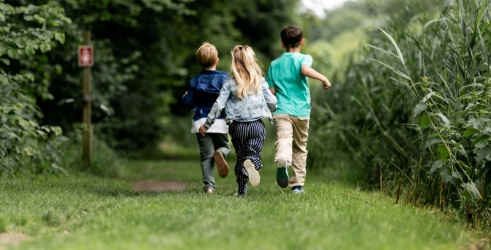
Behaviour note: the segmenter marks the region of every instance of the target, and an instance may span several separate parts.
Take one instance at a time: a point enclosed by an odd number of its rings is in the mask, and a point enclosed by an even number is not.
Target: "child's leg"
[[[246,154],[245,159],[249,159],[254,165],[256,170],[259,170],[263,165],[261,158],[261,153],[265,138],[266,133],[265,126],[262,120],[258,120],[251,122],[247,123],[247,127],[245,131],[247,134],[245,141],[245,146],[244,148],[246,152],[244,153]]]
[[[229,127],[229,132],[231,136],[232,142],[234,146],[237,157],[237,159],[234,171],[236,176],[236,180],[238,185],[238,194],[243,195],[247,194],[247,184],[248,178],[247,173],[242,163],[246,160],[245,155],[244,144],[242,136],[240,134],[242,130],[243,124],[237,122],[233,122]]]
[[[290,178],[289,186],[304,186],[306,175],[306,168],[307,152],[307,145],[309,125],[309,117],[291,117],[294,125],[293,136],[293,153],[291,166],[294,171],[295,175]]]
[[[233,122],[229,129],[236,152],[237,156],[237,161],[235,169],[235,173],[237,177],[237,182],[239,186],[239,194],[243,194],[247,193],[247,181],[250,180],[243,164],[244,160],[251,160],[256,170],[262,167],[261,157],[260,155],[265,137],[265,126],[261,120],[250,122],[241,122],[243,123]]]
[[[208,134],[208,135],[212,136],[215,150],[213,157],[219,174],[222,178],[226,177],[228,175],[229,169],[227,162],[225,159],[230,153],[230,147],[227,133],[221,134],[223,133],[212,133]]]
[[[203,177],[204,191],[210,188],[214,190],[215,188],[215,180],[214,176],[213,167],[214,162],[213,159],[214,147],[212,138],[208,134],[203,137],[199,134],[197,134],[197,140],[199,144],[200,150],[200,158],[201,156],[200,163]]]
[[[243,164],[245,160],[249,160],[253,163],[256,170],[260,169],[262,166],[261,158],[260,154],[264,143],[265,135],[265,128],[264,123],[260,120],[250,122],[245,122],[239,123],[235,122],[230,126],[229,131],[232,137],[232,141],[237,153],[237,162],[235,172],[237,177],[237,181],[239,185],[239,192],[247,192],[247,188],[246,184],[249,179],[247,172]]]
[[[278,162],[279,159],[285,159],[291,163],[292,161],[292,152],[293,130],[293,125],[289,115],[283,114],[278,115],[274,115],[274,122],[276,126],[277,138],[275,145],[276,152],[274,162]]]
[[[229,142],[228,134],[220,134],[216,133],[218,134],[213,134],[213,141],[215,149],[216,150],[223,154],[224,157],[227,157],[231,152],[231,150]]]

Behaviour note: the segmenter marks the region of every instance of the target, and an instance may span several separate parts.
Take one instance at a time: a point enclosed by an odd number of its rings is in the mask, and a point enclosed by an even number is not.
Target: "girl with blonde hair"
[[[262,118],[268,118],[272,123],[272,114],[276,109],[276,98],[271,92],[268,85],[263,76],[263,73],[256,59],[253,49],[249,46],[236,45],[232,51],[231,74],[231,79],[227,80],[224,84],[217,99],[208,115],[206,122],[199,129],[200,134],[204,136],[206,132],[216,120],[222,110],[225,108],[226,120],[229,125],[229,131],[237,156],[237,161],[235,167],[235,173],[238,186],[238,196],[244,196],[247,194],[247,181],[253,186],[257,186],[260,182],[260,176],[258,170],[263,166],[260,153],[261,153],[266,133],[264,124]]]

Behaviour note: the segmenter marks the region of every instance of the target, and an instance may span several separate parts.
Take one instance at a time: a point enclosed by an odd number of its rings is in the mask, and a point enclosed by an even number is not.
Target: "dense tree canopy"
[[[114,0],[98,1],[79,1],[7,0],[7,4],[15,7],[32,6],[48,6],[62,10],[67,19],[72,21],[58,27],[62,33],[54,38],[58,40],[63,39],[64,43],[52,50],[44,49],[45,55],[37,55],[35,60],[13,60],[9,68],[10,72],[31,71],[35,80],[31,85],[30,93],[35,97],[40,110],[42,124],[61,126],[66,133],[78,127],[81,120],[82,100],[81,71],[77,64],[77,47],[82,44],[82,31],[91,31],[95,55],[95,64],[92,69],[92,81],[93,121],[96,125],[96,135],[104,139],[112,145],[123,150],[135,150],[154,146],[162,137],[163,117],[184,112],[177,103],[187,80],[199,71],[195,61],[194,51],[204,41],[212,42],[218,47],[223,61],[223,70],[228,70],[227,60],[230,48],[237,44],[253,44],[259,56],[269,58],[277,52],[277,35],[281,27],[291,22],[291,18],[295,13],[298,0],[242,1],[238,0],[228,1],[219,0],[201,1],[180,0],[176,1],[159,0],[119,1]]]

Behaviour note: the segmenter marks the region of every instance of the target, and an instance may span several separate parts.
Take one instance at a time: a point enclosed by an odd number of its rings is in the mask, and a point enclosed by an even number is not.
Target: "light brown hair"
[[[218,52],[215,46],[209,43],[205,42],[197,49],[196,53],[198,64],[204,68],[208,68],[213,66],[215,65],[218,58]]]

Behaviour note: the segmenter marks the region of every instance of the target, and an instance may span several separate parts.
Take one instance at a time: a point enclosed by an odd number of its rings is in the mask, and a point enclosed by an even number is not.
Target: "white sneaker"
[[[255,168],[254,164],[249,160],[245,160],[243,164],[248,174],[250,184],[253,186],[255,186],[259,185],[260,181],[260,177],[259,173]]]

